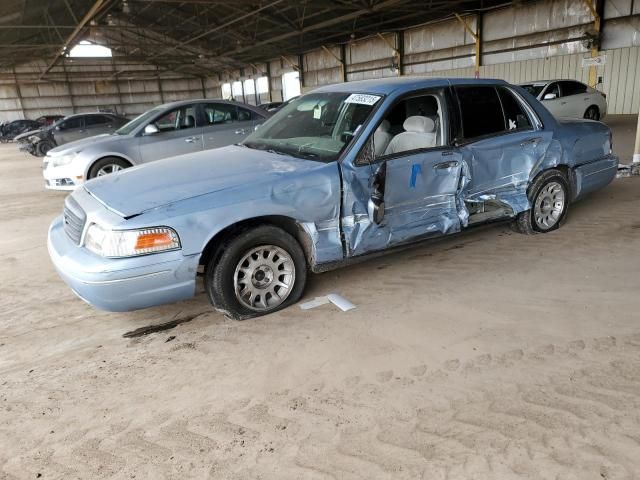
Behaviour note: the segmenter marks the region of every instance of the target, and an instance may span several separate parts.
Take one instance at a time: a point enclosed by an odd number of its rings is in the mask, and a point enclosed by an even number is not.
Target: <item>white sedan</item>
[[[528,83],[520,85],[539,100],[557,118],[582,118],[594,120],[601,120],[607,113],[606,94],[575,80],[547,80]]]

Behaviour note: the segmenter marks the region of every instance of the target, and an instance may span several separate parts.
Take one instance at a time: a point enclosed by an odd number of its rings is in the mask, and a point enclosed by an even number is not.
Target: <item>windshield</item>
[[[341,93],[316,93],[297,98],[283,108],[247,138],[243,143],[246,147],[290,155],[296,157],[328,162],[336,160],[367,120],[375,105],[382,97],[377,95]]]
[[[163,107],[157,107],[143,113],[137,117],[130,121],[114,132],[115,134],[120,135],[128,135],[134,130],[141,125],[145,123],[152,118],[162,111],[163,111]]]
[[[538,97],[541,92],[545,86],[547,84],[522,84],[521,87],[523,88],[529,93],[535,97]]]

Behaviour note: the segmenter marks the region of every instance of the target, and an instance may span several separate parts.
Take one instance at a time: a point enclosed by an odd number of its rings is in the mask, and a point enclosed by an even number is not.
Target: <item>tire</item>
[[[587,119],[598,121],[600,118],[600,112],[598,107],[594,105],[592,105],[585,111],[584,118]]]
[[[515,229],[521,233],[528,234],[547,233],[557,229],[563,224],[568,211],[570,196],[569,182],[561,171],[553,169],[541,173],[529,187],[529,198],[532,208],[519,214],[514,223]]]
[[[89,171],[88,178],[91,179],[107,174],[124,169],[131,167],[130,163],[120,158],[116,157],[105,157],[95,162],[92,166]]]
[[[35,148],[36,154],[36,156],[42,157],[46,156],[47,152],[56,146],[51,141],[47,140],[43,140],[43,141],[38,142]]]
[[[296,239],[282,229],[267,224],[244,231],[224,242],[220,247],[221,254],[217,260],[213,258],[206,267],[205,278],[205,289],[214,308],[232,319],[239,320],[265,315],[283,309],[299,300],[305,288],[307,269],[304,253]],[[276,285],[276,278],[280,285]],[[284,296],[283,300],[277,297]]]

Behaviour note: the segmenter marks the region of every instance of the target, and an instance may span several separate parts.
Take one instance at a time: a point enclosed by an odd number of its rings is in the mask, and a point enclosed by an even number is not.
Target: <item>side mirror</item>
[[[543,100],[553,100],[557,98],[557,95],[554,93],[548,93],[544,95]]]
[[[144,131],[144,135],[153,135],[159,133],[159,130],[156,125],[152,124],[149,124],[145,127]]]
[[[384,161],[372,176],[370,180],[371,195],[367,204],[367,213],[370,220],[372,222],[379,225],[383,220],[385,212],[385,205],[384,198],[386,179],[386,161]]]
[[[60,131],[61,129],[61,127],[60,126],[56,126],[55,129],[56,131]]]

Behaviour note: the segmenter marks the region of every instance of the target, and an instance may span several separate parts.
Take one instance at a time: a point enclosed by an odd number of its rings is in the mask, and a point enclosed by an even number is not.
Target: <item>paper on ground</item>
[[[333,293],[326,296],[317,297],[313,300],[300,304],[300,309],[306,310],[314,308],[328,303],[332,303],[339,308],[344,312],[348,311],[357,307],[352,303],[343,297],[337,294]]]
[[[329,303],[329,300],[327,296],[323,296],[321,297],[317,297],[313,300],[300,304],[300,308],[304,310],[306,310],[320,306]]]
[[[327,296],[328,300],[339,308],[344,312],[348,311],[357,307],[352,303],[343,297],[337,294],[333,293]]]

